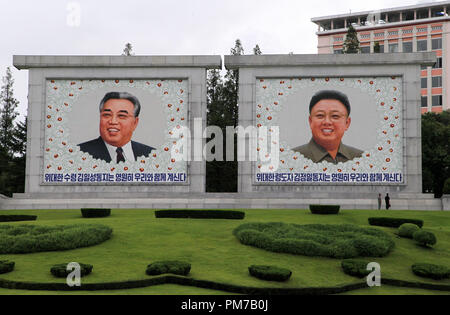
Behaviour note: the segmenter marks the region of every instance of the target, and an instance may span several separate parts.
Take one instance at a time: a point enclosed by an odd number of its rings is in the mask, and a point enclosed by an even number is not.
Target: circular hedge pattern
[[[361,278],[365,277],[371,273],[371,271],[367,270],[367,266],[369,263],[368,261],[351,259],[346,259],[341,262],[341,266],[343,270],[344,273],[353,276]]]
[[[419,231],[414,232],[412,236],[414,240],[420,244],[421,245],[426,247],[430,245],[435,245],[437,242],[437,240],[435,236],[432,232],[421,230],[417,230]]]
[[[318,256],[336,258],[352,258],[360,256],[369,257],[382,257],[388,254],[395,244],[388,234],[380,230],[372,228],[364,228],[354,225],[327,225],[317,224],[303,225],[280,223],[249,223],[238,226],[233,232],[242,244],[253,246],[274,252],[278,252],[310,256]]]
[[[422,277],[429,278],[437,280],[450,278],[450,269],[445,266],[438,265],[425,263],[417,263],[412,265],[412,270],[415,275]]]
[[[251,275],[259,279],[273,281],[285,281],[289,279],[291,277],[292,273],[291,271],[287,269],[274,266],[257,265],[253,265],[248,268],[249,270],[250,275]]]
[[[69,263],[64,263],[62,264],[58,264],[51,267],[50,272],[56,277],[62,278],[66,278],[73,270],[67,270],[67,267]],[[80,267],[80,276],[82,277],[88,275],[92,272],[93,266],[94,265],[79,263]]]
[[[0,274],[8,273],[14,270],[15,263],[10,261],[4,260],[5,261],[0,261]]]
[[[417,225],[410,223],[404,223],[399,227],[398,234],[401,237],[410,238],[412,239],[415,232],[420,230],[420,229]]]
[[[163,274],[168,273],[185,276],[189,274],[191,267],[189,263],[181,261],[159,261],[151,264],[147,266],[146,273],[148,275],[159,275]]]
[[[19,254],[49,251],[54,251],[67,250],[96,245],[110,239],[112,232],[112,228],[98,224],[76,224],[78,225],[54,226],[16,225],[0,225],[0,254]]]

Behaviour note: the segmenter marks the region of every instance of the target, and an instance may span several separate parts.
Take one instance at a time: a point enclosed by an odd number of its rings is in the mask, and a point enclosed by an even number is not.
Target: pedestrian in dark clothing
[[[378,196],[378,200],[377,198],[378,204],[378,210],[382,209],[381,208],[382,202],[382,196],[379,192]]]
[[[391,207],[390,202],[390,198],[388,192],[385,197],[386,209],[387,210]]]

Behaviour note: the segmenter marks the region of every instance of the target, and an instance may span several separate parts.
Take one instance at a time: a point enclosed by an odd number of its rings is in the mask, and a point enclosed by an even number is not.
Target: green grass
[[[47,252],[28,254],[0,255],[0,260],[16,261],[15,271],[0,276],[4,280],[47,282],[65,282],[50,275],[50,268],[55,264],[72,261],[90,264],[94,266],[92,274],[82,279],[82,283],[92,283],[146,279],[150,278],[145,273],[147,265],[155,261],[168,260],[181,260],[191,263],[192,267],[189,276],[193,278],[246,286],[287,288],[329,286],[353,283],[361,280],[344,274],[341,269],[341,260],[332,258],[314,257],[275,253],[248,246],[242,245],[232,233],[235,228],[243,223],[252,222],[282,222],[300,224],[320,223],[325,224],[355,224],[360,226],[369,227],[367,218],[372,216],[385,216],[420,219],[425,221],[424,227],[436,235],[438,242],[433,248],[423,248],[411,240],[397,237],[395,228],[374,227],[389,233],[397,244],[388,256],[381,258],[366,258],[380,264],[382,277],[419,282],[450,284],[450,280],[425,280],[411,273],[411,265],[416,262],[424,262],[450,266],[450,212],[414,211],[398,211],[342,210],[339,215],[327,216],[312,215],[308,210],[246,210],[245,220],[171,219],[155,219],[154,210],[114,210],[108,218],[83,219],[79,210],[50,210],[2,211],[1,214],[32,214],[39,215],[37,221],[11,223],[6,224],[27,224],[47,226],[86,223],[97,223],[106,225],[114,229],[111,239],[97,246],[58,252]],[[252,278],[248,272],[249,265],[274,265],[292,270],[292,277],[286,283],[274,283]],[[110,293],[117,294],[212,294],[211,290],[173,285],[159,285],[150,288],[115,291]],[[416,289],[385,287],[378,294],[398,294],[402,292],[409,294]],[[13,294],[13,290],[0,289],[0,294]],[[435,291],[424,290],[431,294]]]

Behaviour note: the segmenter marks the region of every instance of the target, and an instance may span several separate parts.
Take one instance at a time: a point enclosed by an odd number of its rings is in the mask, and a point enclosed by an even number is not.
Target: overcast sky
[[[246,54],[251,54],[254,46],[258,44],[264,54],[312,54],[317,53],[317,27],[310,19],[315,17],[412,5],[431,1],[403,0],[378,0],[372,1],[350,0],[346,1],[326,0],[306,1],[292,0],[112,0],[0,0],[0,77],[4,76],[7,67],[11,66],[15,82],[15,96],[20,102],[21,118],[26,113],[28,86],[28,70],[16,70],[12,65],[12,55],[120,55],[126,43],[131,42],[136,55],[228,55],[236,38],[241,39]],[[81,10],[77,21],[77,8]]]

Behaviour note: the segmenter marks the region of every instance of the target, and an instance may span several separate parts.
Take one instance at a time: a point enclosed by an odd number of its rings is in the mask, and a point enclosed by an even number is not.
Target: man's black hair
[[[140,112],[141,106],[139,100],[133,95],[127,92],[107,92],[101,101],[99,106],[100,112],[103,110],[103,107],[106,102],[111,99],[124,99],[128,100],[133,103],[134,107],[134,117],[138,117]]]
[[[319,101],[326,99],[331,99],[340,101],[345,107],[346,107],[349,117],[351,109],[350,104],[348,98],[344,93],[334,90],[321,90],[314,94],[310,102],[309,109],[310,114],[312,109]]]

